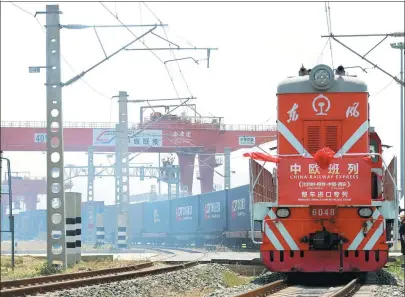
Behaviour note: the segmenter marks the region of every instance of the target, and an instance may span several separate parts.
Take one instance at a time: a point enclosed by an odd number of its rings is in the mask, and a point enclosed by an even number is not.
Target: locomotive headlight
[[[324,86],[330,79],[330,75],[329,74],[326,70],[322,69],[316,71],[314,75],[314,79],[316,84],[320,86]]]
[[[314,88],[325,90],[331,87],[334,81],[334,75],[333,71],[329,66],[321,64],[314,67],[310,73],[310,80]]]
[[[290,214],[290,212],[288,208],[281,208],[277,209],[276,213],[277,217],[281,218],[285,218],[289,216]]]
[[[366,218],[367,218],[371,217],[372,213],[372,209],[370,208],[359,208],[358,212],[359,216]]]

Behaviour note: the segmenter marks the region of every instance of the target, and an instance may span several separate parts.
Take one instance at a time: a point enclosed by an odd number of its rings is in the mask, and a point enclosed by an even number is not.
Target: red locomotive
[[[359,79],[345,74],[345,69],[341,65],[335,72],[326,65],[318,65],[311,70],[301,68],[298,77],[290,78],[280,83],[277,90],[278,102],[278,122],[277,155],[268,155],[260,153],[253,153],[245,155],[251,157],[252,220],[262,222],[261,260],[270,271],[289,272],[363,272],[379,270],[387,262],[393,222],[396,217],[397,201],[394,178],[387,170],[383,175],[382,144],[377,134],[369,124],[369,107],[367,85]],[[273,173],[265,168],[262,161],[275,163]]]

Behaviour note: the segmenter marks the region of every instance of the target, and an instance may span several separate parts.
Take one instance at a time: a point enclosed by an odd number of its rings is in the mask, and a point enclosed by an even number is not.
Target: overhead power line
[[[374,34],[350,35],[335,35],[331,34],[327,35],[323,35],[320,37],[326,37],[331,38],[356,55],[370,64],[375,68],[376,68],[393,79],[398,83],[403,86],[405,86],[405,85],[404,81],[395,76],[394,76],[366,58],[367,53],[368,54],[379,45],[382,41],[386,39],[386,37],[401,37],[405,36],[404,32],[394,32],[396,33]],[[364,55],[361,55],[339,40],[335,37],[340,37],[358,37],[362,36],[366,37],[375,36],[384,36],[385,38],[381,41]]]
[[[332,28],[330,12],[330,6],[329,2],[325,2],[325,9],[327,25],[328,32],[331,36],[332,32]],[[329,37],[329,41],[330,51],[331,55],[332,69],[334,69],[334,63],[332,47],[332,43],[330,38]]]
[[[176,56],[173,50],[171,50],[171,53],[176,63],[182,78],[191,97],[193,97],[193,95],[185,78],[181,69],[180,64],[179,66],[179,61]],[[161,24],[162,22],[157,16],[149,7],[145,2],[142,2],[145,6],[154,16]],[[167,40],[169,39],[168,35],[165,28],[163,28],[163,30]],[[197,113],[197,112],[192,106],[193,111]],[[172,48],[171,43],[169,43],[169,47]],[[165,66],[167,69],[167,66],[165,62]]]
[[[24,9],[18,5],[12,2],[10,2],[10,3],[22,11],[34,17],[35,20],[39,25],[44,33],[45,34],[46,32],[43,25],[41,23],[36,17],[36,15]],[[101,96],[107,99],[110,99],[110,97],[99,91],[87,82],[85,79],[81,78],[84,84],[96,93]],[[63,60],[68,67],[77,75],[78,73],[63,55],[61,55],[62,60]]]
[[[156,123],[171,113],[178,108],[182,106],[188,102],[188,100],[186,100],[176,107],[165,114],[161,116],[154,121],[144,127],[132,136],[133,137],[145,130],[152,125]],[[154,53],[152,49],[150,49],[141,39],[140,41],[146,48],[148,50],[160,61],[166,66],[164,61]],[[165,67],[177,95],[177,98],[180,99],[180,97],[178,93],[172,77],[167,67]],[[138,39],[138,38],[117,16],[116,18],[132,35]],[[129,158],[130,154],[132,153],[127,153],[128,161],[132,160],[141,153],[148,149],[146,147],[146,149],[138,154],[131,158]],[[102,5],[113,17],[114,15],[104,4],[100,2],[101,6]],[[170,43],[171,42],[167,40],[169,38],[165,39]],[[171,46],[169,50],[172,50]],[[163,37],[157,36],[161,38]]]
[[[321,63],[320,62],[321,57],[323,57],[324,52],[327,46],[330,41],[330,39],[328,39],[325,44],[323,48],[321,53],[318,58],[318,62],[317,64]]]
[[[389,83],[382,88],[382,89],[377,92],[373,94],[370,94],[370,97],[374,97],[378,95],[388,88],[395,80],[396,79],[391,79]],[[401,73],[399,73],[395,76],[397,76]]]
[[[135,38],[139,38],[134,34],[132,30],[125,25],[117,16],[115,16],[113,12],[101,2],[99,2],[107,11],[123,25]],[[140,40],[140,41],[146,48],[148,50],[163,64],[164,64],[164,61],[146,45],[144,41]],[[167,71],[173,86],[177,95],[177,97],[180,97],[177,90],[176,86],[174,84],[173,79],[169,71]]]

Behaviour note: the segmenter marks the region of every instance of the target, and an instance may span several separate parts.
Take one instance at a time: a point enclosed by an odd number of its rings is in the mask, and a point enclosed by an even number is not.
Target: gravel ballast
[[[377,282],[378,286],[373,292],[374,296],[377,297],[388,297],[405,296],[404,285],[404,280],[399,279],[393,274],[388,271],[383,269],[378,272],[377,273]]]
[[[210,291],[225,287],[223,280],[223,273],[230,270],[218,264],[201,264],[194,267],[162,274],[143,277],[130,280],[101,284],[49,293],[44,296],[57,297],[124,297],[135,296],[139,297],[154,296],[201,296]]]
[[[285,278],[284,273],[276,273],[266,272],[259,276],[255,277],[253,281],[243,285],[232,287],[228,287],[224,280],[224,273],[232,271],[224,266],[217,264],[202,264],[186,269],[157,275],[153,275],[134,279],[96,285],[48,293],[40,296],[59,297],[127,297],[131,296],[144,297],[176,296],[181,297],[233,297],[244,292],[258,288],[266,284]],[[396,278],[395,275],[385,270],[382,270],[376,273],[377,279],[376,278],[377,286],[373,292],[373,297],[391,297],[404,296],[404,285],[402,280]]]
[[[280,280],[285,278],[285,275],[282,273],[275,273],[267,272],[255,278],[252,282],[251,282],[247,284],[239,286],[227,288],[223,288],[215,291],[214,292],[204,296],[205,297],[232,297],[248,291],[256,289],[266,284],[268,284],[275,281]]]

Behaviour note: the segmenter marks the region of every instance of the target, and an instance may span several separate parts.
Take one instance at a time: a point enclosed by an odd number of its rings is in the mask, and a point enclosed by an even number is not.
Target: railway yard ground
[[[89,247],[83,247],[87,252],[81,254],[84,261],[64,273],[83,272],[116,267],[131,266],[151,262],[144,267],[133,269],[122,274],[128,274],[120,281],[117,275],[114,281],[106,280],[109,276],[105,273],[101,276],[104,280],[92,282],[83,285],[68,285],[56,290],[45,290],[35,296],[68,297],[92,297],[97,296],[104,297],[145,296],[214,297],[259,296],[254,294],[246,295],[247,292],[258,289],[273,282],[285,279],[285,274],[268,272],[257,260],[258,252],[234,252],[227,250],[223,250],[166,247],[158,246],[132,246],[131,250],[123,252],[113,251],[108,253],[106,248],[96,251]],[[390,261],[384,269],[375,273],[369,273],[365,284],[357,285],[358,292],[340,296],[369,297],[388,297],[404,296],[404,269],[400,268],[404,260],[396,253],[391,253]],[[30,255],[23,255],[25,245],[19,244],[19,251],[16,256],[16,267],[14,275],[11,271],[10,256],[2,254],[1,262],[2,296],[4,291],[4,281],[12,279],[30,278],[55,274],[45,268],[45,253],[41,249]],[[271,296],[277,297],[296,296],[329,296],[345,285],[327,281],[327,278],[336,280],[339,276],[327,276],[326,281],[315,285],[308,285],[308,283],[288,283],[282,287],[260,296]],[[162,268],[167,270],[157,271]],[[190,266],[185,267],[185,263]],[[115,275],[119,274],[116,270]]]
[[[15,268],[13,273],[11,263],[11,256],[1,256],[1,281],[35,277],[55,274],[57,272],[48,269],[46,263],[46,259],[42,257],[28,255],[20,256],[15,256]],[[99,269],[114,268],[144,263],[147,261],[119,260],[114,260],[110,258],[96,258],[86,261],[82,261],[73,267],[66,270],[62,273],[71,273],[87,271],[91,271]]]

